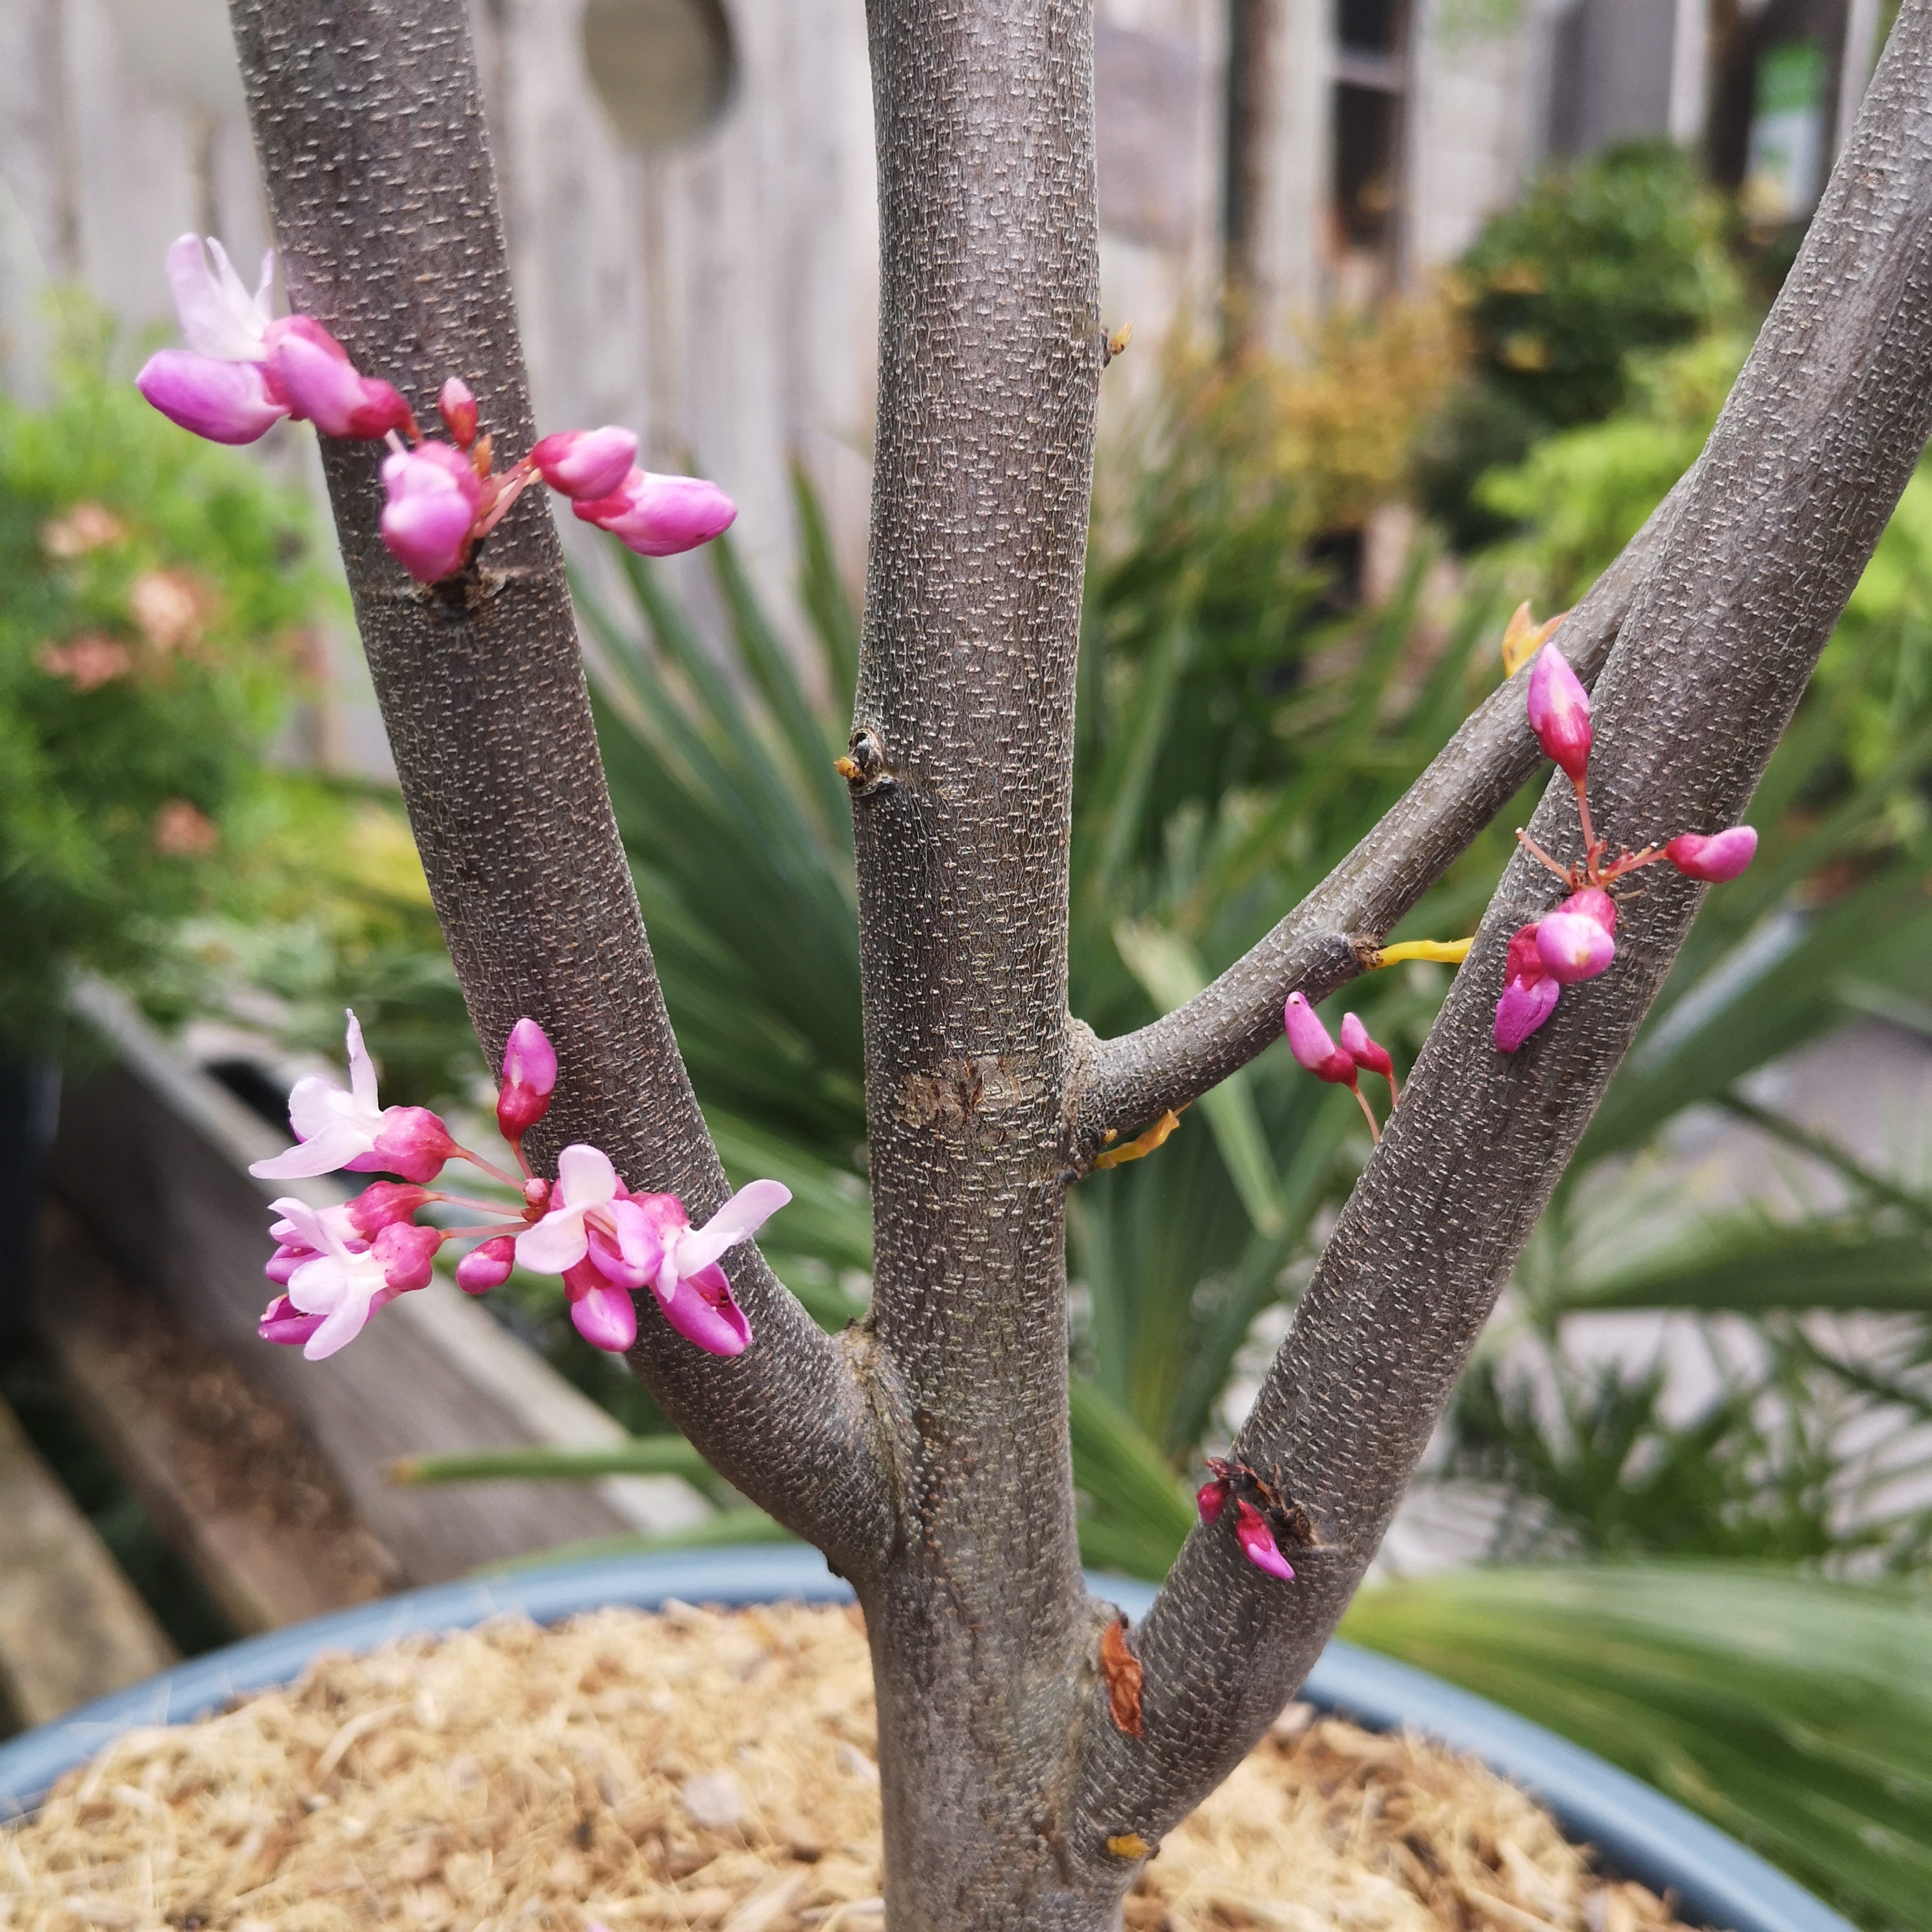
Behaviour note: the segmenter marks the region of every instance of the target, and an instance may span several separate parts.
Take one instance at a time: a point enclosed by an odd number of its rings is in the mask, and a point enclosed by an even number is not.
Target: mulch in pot
[[[867,1649],[855,1610],[790,1606],[720,1612],[674,1604],[659,1614],[608,1610],[547,1630],[509,1619],[440,1639],[410,1638],[364,1657],[323,1656],[298,1682],[196,1724],[129,1732],[62,1780],[34,1817],[0,1833],[0,1926],[8,1932],[578,1932],[598,1921],[614,1932],[883,1932],[874,1719]],[[1639,1885],[1605,1878],[1528,1797],[1478,1763],[1412,1737],[1372,1734],[1297,1706],[1195,1816],[1169,1835],[1125,1904],[1130,1932],[1682,1932],[1665,1904]]]

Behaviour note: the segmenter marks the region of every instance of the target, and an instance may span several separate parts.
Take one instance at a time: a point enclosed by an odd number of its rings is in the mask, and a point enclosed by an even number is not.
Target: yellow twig
[[[1150,1127],[1125,1145],[1110,1148],[1095,1156],[1095,1168],[1108,1170],[1146,1156],[1160,1148],[1180,1125],[1178,1112],[1171,1109]]]
[[[1467,956],[1473,944],[1472,938],[1447,942],[1420,940],[1403,942],[1377,950],[1369,970],[1374,970],[1410,961],[1422,961],[1460,965]]]

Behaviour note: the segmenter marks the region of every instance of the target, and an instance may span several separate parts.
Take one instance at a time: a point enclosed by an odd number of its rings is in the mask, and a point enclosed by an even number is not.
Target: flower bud
[[[562,1278],[569,1302],[571,1319],[580,1334],[593,1346],[608,1352],[622,1353],[635,1341],[637,1328],[635,1307],[629,1291],[610,1285],[593,1263],[586,1259],[565,1270]]]
[[[1532,663],[1526,698],[1528,718],[1544,753],[1576,783],[1582,782],[1592,746],[1591,706],[1588,695],[1559,650],[1552,643],[1545,643]]]
[[[1228,1499],[1231,1486],[1225,1478],[1213,1478],[1202,1485],[1196,1493],[1197,1509],[1202,1522],[1211,1526],[1217,1521]]]
[[[1505,969],[1505,983],[1520,981],[1526,986],[1533,986],[1546,976],[1536,944],[1538,926],[1533,922],[1519,928],[1509,941]]]
[[[434,1179],[459,1150],[440,1117],[427,1108],[396,1106],[384,1109],[371,1151],[342,1164],[347,1171],[383,1172],[399,1175],[406,1180],[424,1184]]]
[[[1538,924],[1536,944],[1539,956],[1550,979],[1562,984],[1571,984],[1594,977],[1608,968],[1615,957],[1615,941],[1597,920],[1583,913],[1558,910],[1546,915]]]
[[[480,1294],[502,1285],[512,1272],[514,1256],[514,1241],[512,1237],[502,1235],[479,1244],[458,1262],[454,1274],[458,1286],[470,1294]]]
[[[1393,1079],[1394,1070],[1391,1056],[1369,1035],[1364,1022],[1353,1012],[1345,1015],[1340,1030],[1341,1046],[1358,1068],[1374,1072],[1387,1079]]]
[[[1584,887],[1571,894],[1555,909],[1558,913],[1585,916],[1598,925],[1606,934],[1613,934],[1616,922],[1616,904],[1608,892],[1598,887]]]
[[[372,1184],[346,1204],[345,1211],[350,1226],[365,1240],[371,1241],[384,1228],[394,1223],[410,1221],[428,1198],[426,1189],[414,1184],[380,1181]]]
[[[452,375],[446,380],[438,395],[438,412],[458,448],[468,452],[476,440],[478,422],[478,412],[474,394],[461,378]]]
[[[614,534],[634,553],[647,556],[669,556],[688,550],[721,535],[735,519],[736,508],[730,497],[712,482],[689,477],[660,476],[633,468],[618,489],[604,498],[580,500],[572,505],[575,515]]]
[[[354,367],[346,351],[328,330],[310,317],[297,314],[269,324],[265,335],[269,385],[298,420],[310,420],[324,434],[356,440],[380,440],[392,430],[413,430],[414,418],[405,400],[389,382],[362,376]]]
[[[1354,1084],[1357,1076],[1356,1064],[1348,1054],[1339,1049],[1304,994],[1298,992],[1289,994],[1284,1007],[1284,1027],[1291,1051],[1299,1064],[1318,1077],[1335,1084]]]
[[[385,460],[381,470],[388,500],[380,519],[383,543],[414,579],[425,584],[439,581],[461,568],[472,529],[482,505],[482,489],[471,465],[456,451],[444,443],[425,442],[411,450],[400,450]]]
[[[503,1064],[503,1082],[497,1099],[496,1116],[500,1133],[514,1145],[547,1112],[557,1076],[557,1057],[540,1026],[532,1019],[524,1016],[514,1024],[506,1042]]]
[[[1709,836],[1686,833],[1670,841],[1664,848],[1666,856],[1680,872],[1694,879],[1711,883],[1726,882],[1738,876],[1753,861],[1759,839],[1754,827],[1739,825]]]
[[[392,1223],[381,1230],[371,1245],[371,1252],[383,1267],[386,1285],[398,1293],[421,1289],[432,1277],[434,1258],[445,1237],[440,1228],[406,1223]]]
[[[610,497],[623,489],[635,460],[638,441],[634,434],[620,427],[607,426],[592,430],[569,430],[554,434],[539,440],[531,452],[531,458],[547,484],[571,498],[590,501]]]
[[[1283,1581],[1293,1581],[1295,1572],[1282,1553],[1265,1518],[1250,1504],[1237,1499],[1235,1537],[1249,1562],[1266,1574]]]
[[[1498,1003],[1494,1024],[1494,1042],[1499,1052],[1514,1053],[1547,1019],[1558,1001],[1562,988],[1556,979],[1540,974],[1534,982],[1511,977]]]
[[[186,350],[163,350],[150,358],[135,378],[136,388],[149,404],[179,427],[207,440],[231,446],[254,442],[290,411],[271,394],[261,367],[255,362],[226,360]]]

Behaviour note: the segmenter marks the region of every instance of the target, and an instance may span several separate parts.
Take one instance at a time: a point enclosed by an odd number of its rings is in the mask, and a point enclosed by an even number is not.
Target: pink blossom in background
[[[638,442],[635,434],[622,428],[607,426],[594,430],[560,431],[541,439],[532,450],[530,460],[549,486],[568,497],[590,501],[610,498],[622,489],[632,471]]]
[[[1755,856],[1759,838],[1754,827],[1746,825],[1732,827],[1714,835],[1684,834],[1670,841],[1664,848],[1665,854],[1678,871],[1694,879],[1711,883],[1724,883],[1737,878],[1749,866]]]
[[[1294,1581],[1294,1571],[1282,1553],[1271,1529],[1260,1511],[1246,1502],[1237,1499],[1235,1537],[1249,1563],[1268,1574],[1282,1581]]]
[[[426,441],[410,449],[398,448],[382,462],[382,476],[388,500],[380,520],[383,543],[412,577],[421,583],[434,583],[454,573],[463,564],[473,526],[484,506],[484,488],[469,459],[446,444]]]
[[[616,490],[604,498],[579,500],[572,505],[576,516],[607,530],[635,553],[651,557],[678,554],[713,539],[728,528],[737,514],[731,499],[714,484],[694,478],[658,475],[633,468]]]
[[[1592,743],[1590,699],[1560,650],[1552,643],[1546,643],[1532,662],[1526,698],[1528,720],[1545,754],[1576,784],[1582,782]]]

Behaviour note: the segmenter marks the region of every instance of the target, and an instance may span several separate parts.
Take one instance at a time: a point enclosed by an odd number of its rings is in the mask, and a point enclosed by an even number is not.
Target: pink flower
[[[460,569],[473,526],[483,506],[483,487],[468,460],[448,445],[427,441],[411,449],[398,449],[384,460],[381,469],[388,500],[380,518],[383,543],[413,578],[424,584],[436,582]]]
[[[1370,1036],[1363,1022],[1352,1012],[1345,1015],[1340,1030],[1341,1046],[1357,1067],[1376,1073],[1393,1083],[1394,1078],[1394,1063],[1390,1054]]]
[[[633,468],[614,492],[602,498],[578,500],[573,506],[575,515],[610,532],[635,553],[648,556],[666,556],[688,550],[721,535],[734,520],[736,509],[729,496],[712,483],[693,478],[657,475]]]
[[[307,1343],[322,1326],[325,1318],[320,1315],[304,1315],[297,1310],[285,1294],[268,1304],[258,1323],[258,1336],[262,1340],[286,1346],[300,1346]]]
[[[269,382],[297,420],[310,420],[324,434],[356,440],[380,440],[392,430],[412,430],[415,422],[407,404],[391,384],[362,375],[354,368],[345,349],[320,322],[298,314],[270,324],[264,336]]]
[[[303,1344],[305,1358],[318,1360],[334,1353],[358,1334],[374,1310],[399,1294],[425,1286],[431,1276],[434,1255],[443,1238],[440,1230],[403,1223],[387,1225],[367,1248],[346,1243],[328,1215],[294,1198],[283,1198],[270,1204],[311,1254],[290,1276],[285,1300],[300,1316],[322,1318]]]
[[[1251,1504],[1237,1498],[1235,1536],[1244,1556],[1251,1564],[1264,1573],[1283,1581],[1294,1581],[1294,1571],[1282,1555],[1264,1516]]]
[[[341,1210],[347,1226],[364,1240],[372,1240],[386,1226],[410,1220],[429,1198],[427,1189],[412,1183],[380,1181],[370,1184]]]
[[[1562,768],[1575,784],[1582,782],[1592,745],[1589,696],[1554,643],[1546,643],[1532,665],[1526,700],[1528,721],[1546,755]]]
[[[1504,992],[1498,1001],[1494,1026],[1494,1042],[1498,1051],[1512,1054],[1549,1018],[1560,998],[1561,984],[1548,974],[1538,947],[1539,925],[1532,922],[1520,928],[1510,940],[1506,964]]]
[[[1297,991],[1288,996],[1284,1007],[1284,1026],[1290,1050],[1299,1064],[1326,1082],[1354,1085],[1357,1078],[1357,1064],[1350,1054],[1338,1048],[1304,994]]]
[[[1566,907],[1545,915],[1538,925],[1536,945],[1544,969],[1552,980],[1565,986],[1598,976],[1612,963],[1616,950],[1613,938],[1601,922],[1587,912],[1569,910]]]
[[[271,395],[262,368],[255,363],[220,360],[190,351],[165,349],[151,356],[135,378],[136,387],[150,404],[178,426],[205,439],[229,445],[251,443],[290,412],[286,406]]]
[[[496,1116],[500,1133],[512,1144],[518,1143],[548,1111],[558,1072],[556,1055],[540,1025],[526,1016],[518,1020],[507,1038],[502,1066],[503,1082],[497,1099]]]
[[[573,1324],[592,1346],[615,1354],[628,1350],[635,1340],[638,1325],[634,1303],[628,1290],[605,1279],[594,1262],[587,1258],[565,1271],[563,1278]]]
[[[650,1215],[662,1244],[662,1260],[650,1276],[650,1284],[671,1326],[692,1342],[712,1354],[730,1357],[742,1352],[752,1340],[752,1330],[717,1261],[730,1246],[748,1238],[790,1198],[789,1190],[773,1180],[754,1180],[730,1197],[703,1227],[692,1228],[682,1203],[674,1195],[634,1195],[631,1198]]]
[[[347,1091],[320,1076],[304,1077],[290,1091],[290,1120],[299,1144],[274,1159],[252,1164],[250,1172],[259,1178],[280,1179],[313,1177],[338,1170],[392,1172],[419,1184],[433,1179],[458,1150],[440,1117],[424,1108],[407,1107],[378,1108],[375,1070],[367,1053],[353,1011],[347,1014],[347,1045],[351,1084]]]
[[[1198,1515],[1204,1523],[1211,1526],[1219,1520],[1229,1497],[1231,1486],[1226,1478],[1211,1478],[1197,1490],[1196,1498]]]
[[[501,1285],[510,1275],[514,1262],[514,1238],[506,1234],[479,1243],[458,1262],[454,1272],[458,1284],[464,1292],[475,1295],[484,1293]]]
[[[476,440],[478,422],[478,409],[473,394],[461,378],[452,375],[445,381],[438,398],[438,412],[458,447],[467,452]]]
[[[1754,828],[1744,824],[1710,836],[1685,834],[1670,840],[1664,848],[1666,856],[1681,873],[1694,879],[1712,883],[1726,882],[1737,877],[1752,862],[1759,838]]]
[[[641,1287],[662,1262],[662,1244],[651,1216],[628,1196],[608,1156],[595,1147],[578,1144],[565,1148],[559,1156],[557,1183],[550,1191],[548,1210],[540,1220],[514,1238],[516,1259],[521,1265],[539,1274],[562,1274],[590,1258],[605,1278],[627,1289]]]
[[[608,426],[592,430],[569,430],[554,434],[538,441],[530,457],[547,484],[569,497],[587,501],[608,499],[622,490],[632,472],[638,447],[636,435],[625,428]],[[658,478],[658,482],[689,480]],[[731,515],[728,503],[725,524]]]

